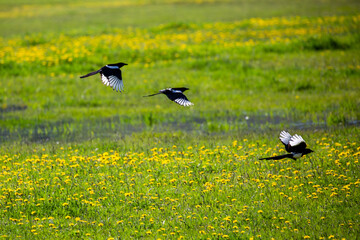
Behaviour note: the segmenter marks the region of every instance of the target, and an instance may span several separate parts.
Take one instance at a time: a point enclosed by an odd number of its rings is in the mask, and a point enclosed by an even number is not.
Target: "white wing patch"
[[[173,100],[180,105],[185,106],[189,106],[194,105],[194,104],[187,100],[180,98]]]
[[[182,93],[182,91],[178,90],[171,89],[172,92],[175,93]]]
[[[113,90],[119,91],[121,92],[124,88],[123,81],[117,77],[113,75],[111,75],[107,78],[104,74],[101,74],[101,79],[103,83],[107,86],[109,86],[113,88]]]
[[[104,85],[105,84],[107,86],[109,86],[109,82],[106,76],[102,74],[101,75],[101,79]]]
[[[112,66],[106,65],[107,68],[114,69],[119,69],[119,67],[117,66]]]
[[[280,137],[279,137],[281,141],[283,144],[288,145],[288,144],[290,141],[292,137],[288,132],[284,131],[283,130],[280,134]]]
[[[303,142],[305,142],[301,136],[296,134],[293,136],[292,136],[289,143],[290,143],[290,146],[296,146]]]

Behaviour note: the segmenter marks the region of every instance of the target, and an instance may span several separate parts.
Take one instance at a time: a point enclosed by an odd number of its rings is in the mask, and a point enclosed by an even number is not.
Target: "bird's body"
[[[185,95],[184,96],[183,92],[190,89],[188,88],[183,87],[181,88],[168,88],[160,90],[158,93],[153,94],[145,96],[143,97],[147,97],[154,96],[160,94],[165,94],[170,100],[175,102],[180,105],[184,106],[188,106],[193,105],[193,103],[189,101]]]
[[[81,78],[89,77],[98,73],[100,73],[102,82],[107,86],[109,86],[113,88],[113,90],[119,91],[121,92],[124,88],[122,77],[122,74],[120,68],[125,65],[128,65],[125,63],[118,63],[114,64],[109,64],[103,67],[96,71],[92,72],[80,77]]]
[[[302,137],[296,134],[292,137],[288,132],[284,131],[283,130],[280,134],[280,141],[284,144],[285,148],[285,149],[289,154],[282,155],[278,156],[263,158],[258,159],[261,160],[277,160],[285,158],[290,158],[294,160],[298,159],[307,154],[313,152],[313,150],[306,148],[307,146],[305,142]]]

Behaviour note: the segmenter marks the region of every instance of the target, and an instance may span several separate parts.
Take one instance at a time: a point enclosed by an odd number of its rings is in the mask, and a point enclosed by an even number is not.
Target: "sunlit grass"
[[[113,132],[120,131],[113,126],[132,125],[140,129],[181,123],[196,131],[231,131],[259,123],[252,120],[260,115],[273,115],[284,119],[285,124],[311,122],[328,125],[352,123],[359,118],[358,105],[359,73],[358,38],[359,15],[342,15],[340,16],[308,17],[295,16],[291,17],[254,18],[232,22],[192,23],[168,23],[149,28],[128,28],[107,30],[106,33],[94,34],[45,33],[6,38],[0,44],[2,76],[8,80],[0,82],[0,107],[7,117],[1,124],[11,136],[29,136],[33,133],[23,133],[28,127],[43,123],[39,128],[51,133],[55,130],[60,133],[66,127],[63,123],[70,123],[70,129],[84,129],[88,138],[92,130],[81,127],[92,121],[99,122],[103,119],[119,119],[111,123]],[[117,94],[101,84],[97,76],[85,80],[77,78],[108,63],[121,61],[130,64],[123,69],[125,90],[124,94]],[[184,110],[161,97],[146,99],[142,96],[169,86],[190,86],[188,97],[196,104],[192,108]],[[244,121],[246,116],[251,116],[250,121]],[[47,133],[45,139],[54,137]],[[98,132],[103,132],[101,125]],[[72,120],[86,122],[77,123]]]
[[[358,202],[359,197],[359,132],[360,106],[359,4],[355,1],[271,1],[201,0],[75,1],[15,0],[10,2],[1,1],[0,78],[0,238],[9,239],[318,239],[358,239],[360,230]],[[298,160],[259,161],[258,158],[285,153],[277,135],[284,129],[302,135],[314,152]],[[78,77],[106,64],[120,61],[128,63],[123,69],[125,92],[117,93],[102,85],[97,75],[84,80]],[[141,97],[163,88],[189,86],[188,97],[195,105],[189,109],[179,106],[162,96],[151,98]]]
[[[357,136],[358,130],[346,140],[333,141],[340,138],[330,135],[313,134],[308,142],[315,152],[297,161],[288,159],[277,161],[258,161],[258,157],[284,153],[283,146],[275,139],[267,143],[260,140],[236,139],[227,145],[219,145],[211,147],[204,145],[182,145],[150,146],[144,151],[120,152],[111,148],[106,151],[97,150],[84,154],[81,148],[57,146],[54,155],[47,149],[37,149],[31,154],[2,154],[0,158],[2,169],[0,176],[1,184],[0,202],[3,219],[1,226],[2,237],[49,238],[93,237],[110,238],[147,238],[152,239],[183,238],[276,238],[314,238],[319,239],[338,238],[353,239],[359,236],[359,211],[356,210],[360,180],[358,172],[360,148]]]
[[[299,17],[287,18],[275,18],[265,19],[255,18],[238,22],[230,23],[186,24],[178,24],[162,25],[152,29],[143,29],[113,30],[117,33],[104,34],[93,36],[68,36],[64,35],[45,37],[47,36],[28,36],[6,40],[2,43],[0,51],[1,63],[10,65],[36,62],[45,68],[62,64],[70,64],[74,61],[91,61],[91,56],[97,53],[106,60],[111,51],[120,51],[123,58],[134,64],[141,64],[148,67],[160,60],[166,61],[177,59],[200,57],[217,54],[223,51],[239,51],[238,48],[249,48],[280,44],[285,45],[296,45],[292,47],[313,47],[305,45],[307,40],[312,38],[319,39],[330,36],[342,38],[351,36],[358,30],[360,15],[355,16],[337,16],[313,18],[303,18]],[[345,48],[355,40],[342,40],[346,43],[337,42],[335,37],[329,44],[338,44],[338,46],[318,46],[325,48]],[[305,42],[299,45],[299,41]]]

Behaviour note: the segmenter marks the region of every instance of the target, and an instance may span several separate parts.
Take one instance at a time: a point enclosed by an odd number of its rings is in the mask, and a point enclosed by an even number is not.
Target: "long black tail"
[[[284,154],[286,155],[275,156],[273,157],[261,158],[258,160],[277,160],[285,158],[292,158],[293,155],[291,154]]]
[[[96,74],[100,72],[101,70],[102,69],[95,71],[82,76],[79,77],[81,78],[85,78]]]
[[[147,97],[154,96],[162,93],[154,93],[156,94],[147,95],[142,97]]]

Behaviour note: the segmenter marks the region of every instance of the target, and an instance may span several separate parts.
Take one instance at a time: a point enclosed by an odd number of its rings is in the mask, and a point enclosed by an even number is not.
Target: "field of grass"
[[[256,159],[262,156],[285,152],[276,140],[269,141],[250,139],[238,139],[226,145],[211,146],[201,145],[171,145],[126,152],[110,148],[106,151],[92,150],[82,148],[57,146],[51,154],[47,148],[39,149],[30,154],[2,155],[1,192],[2,213],[1,228],[2,237],[12,239],[19,237],[27,239],[72,239],[76,238],[95,239],[208,239],[304,239],[357,239],[359,235],[359,165],[360,145],[358,139],[359,130],[355,129],[350,138],[345,139],[337,134],[315,134],[317,141],[309,141],[316,152],[300,160],[260,161]],[[307,140],[314,136],[305,135]]]
[[[51,239],[222,239],[360,239],[359,182],[360,126],[360,2],[352,0],[318,1],[216,0],[178,0],[90,1],[0,0],[0,212],[0,238]],[[285,153],[277,137],[282,129],[302,135],[314,152],[299,160],[259,161],[257,158]],[[82,79],[78,77],[110,63],[123,62],[130,64],[122,68],[125,91],[119,94],[103,84],[98,76]],[[167,87],[190,87],[186,95],[195,105],[186,109],[161,96],[149,98],[142,97]]]

